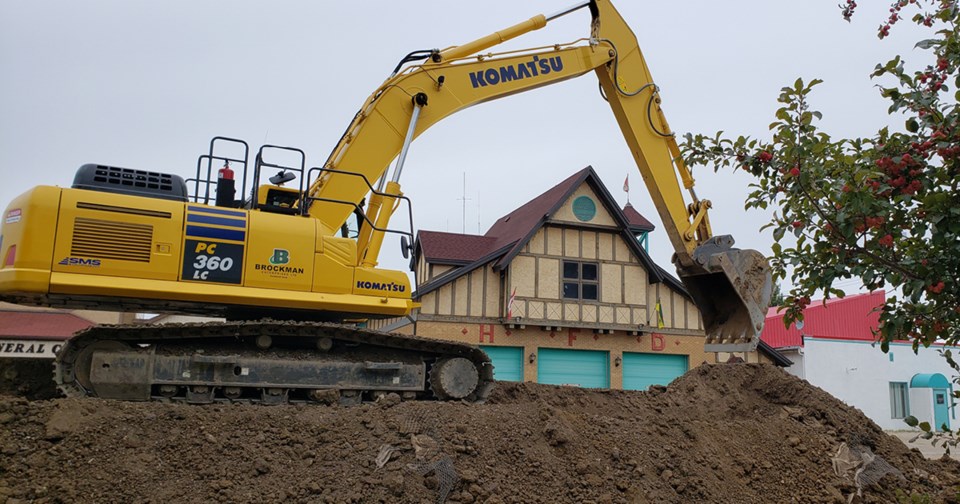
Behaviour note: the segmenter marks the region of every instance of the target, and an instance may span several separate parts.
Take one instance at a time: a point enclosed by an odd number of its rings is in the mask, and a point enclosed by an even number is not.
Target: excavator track
[[[493,387],[493,364],[480,348],[467,344],[376,331],[331,323],[259,321],[156,325],[100,325],[78,333],[63,346],[54,364],[54,379],[60,391],[69,397],[94,396],[108,399],[182,401],[190,403],[241,402],[276,404],[295,402],[315,402],[353,404],[394,392],[404,399],[484,401]]]

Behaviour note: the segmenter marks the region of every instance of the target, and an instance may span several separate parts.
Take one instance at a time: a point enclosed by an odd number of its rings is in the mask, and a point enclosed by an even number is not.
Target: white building
[[[823,389],[846,403],[859,409],[882,428],[888,430],[910,429],[903,421],[909,414],[938,427],[945,425],[950,428],[956,425],[952,379],[956,373],[941,355],[942,346],[922,347],[915,354],[910,343],[891,343],[889,353],[883,353],[874,341],[879,315],[875,310],[885,302],[883,291],[830,300],[825,304],[816,300],[805,311],[804,322],[799,330],[795,325],[785,328],[782,321],[783,316],[771,307],[761,339],[795,362],[787,371]]]

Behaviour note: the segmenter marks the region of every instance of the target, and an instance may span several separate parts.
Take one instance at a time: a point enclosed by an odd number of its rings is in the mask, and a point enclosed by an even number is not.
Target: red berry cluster
[[[763,163],[769,163],[772,159],[773,158],[772,154],[767,151],[761,151],[757,156],[759,160]]]
[[[912,195],[917,193],[923,186],[920,177],[923,173],[923,166],[909,153],[905,153],[897,160],[888,156],[883,156],[875,161],[876,166],[888,176],[884,182],[893,189],[877,194],[886,198],[897,194]],[[933,145],[923,146],[930,141],[915,145],[921,156],[925,158],[929,155],[926,150]],[[867,183],[876,191],[880,190],[881,180],[873,180]],[[924,147],[923,151],[919,147]]]
[[[950,321],[934,320],[928,320],[918,316],[914,320],[914,329],[908,333],[908,336],[915,339],[923,337],[926,328],[929,328],[935,334],[940,334],[950,329],[951,325]]]
[[[908,5],[917,3],[917,0],[898,0],[893,2],[889,10],[890,16],[885,24],[882,24],[879,29],[879,38],[884,38],[889,35],[891,27],[898,22],[902,18],[900,13],[903,7]],[[930,22],[932,25],[932,18]]]
[[[849,22],[857,6],[856,2],[853,0],[846,0],[845,4],[840,4],[839,6],[842,10],[843,19]]]
[[[936,67],[932,66],[928,66],[924,71],[918,72],[917,78],[921,84],[925,84],[928,90],[934,93],[940,91],[944,83],[948,79],[949,73],[949,63],[946,58],[940,57],[937,62]],[[920,114],[922,116],[926,114],[921,109]]]
[[[881,216],[876,217],[867,217],[865,220],[866,225],[871,228],[876,229],[881,228],[885,220],[885,218]]]
[[[943,291],[943,290],[945,286],[944,282],[942,280],[930,285],[927,289],[930,293],[934,294],[938,294]]]
[[[885,218],[881,216],[877,216],[875,217],[867,217],[862,220],[857,219],[854,230],[858,233],[863,233],[868,229],[876,229],[878,230],[884,226]],[[886,236],[890,238],[888,247],[892,245],[892,236],[888,234]],[[882,244],[886,244],[887,240],[881,238],[880,243]]]

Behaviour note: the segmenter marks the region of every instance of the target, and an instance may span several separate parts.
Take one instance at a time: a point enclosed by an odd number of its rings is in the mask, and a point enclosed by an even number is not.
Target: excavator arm
[[[731,236],[713,236],[707,212],[711,202],[697,198],[691,173],[683,162],[674,137],[662,113],[659,94],[633,33],[609,0],[588,0],[550,16],[540,15],[464,45],[420,54],[428,61],[394,72],[366,101],[324,164],[325,170],[309,188],[308,211],[332,235],[350,214],[352,208],[339,202],[359,202],[369,191],[366,181],[354,176],[338,176],[338,171],[357,173],[377,183],[366,210],[367,223],[361,226],[358,245],[358,262],[369,267],[376,265],[386,226],[401,194],[399,179],[411,140],[443,118],[472,105],[549,85],[594,71],[622,131],[675,251],[674,261],[680,278],[700,309],[707,332],[707,351],[749,351],[757,346],[771,290],[771,279],[767,260],[757,251],[734,249]],[[566,44],[502,53],[481,53],[502,42],[545,26],[550,20],[585,7],[592,13],[591,37]],[[392,159],[398,159],[391,177],[387,176]]]

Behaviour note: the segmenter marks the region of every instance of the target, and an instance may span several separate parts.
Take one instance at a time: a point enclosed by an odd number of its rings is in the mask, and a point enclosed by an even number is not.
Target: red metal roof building
[[[78,331],[94,325],[91,321],[67,312],[51,311],[0,311],[0,338],[65,340]]]
[[[795,323],[786,328],[783,323],[784,314],[779,307],[768,308],[765,325],[761,337],[762,341],[777,349],[803,347],[803,337],[812,337],[873,342],[876,339],[874,335],[879,323],[879,309],[885,303],[885,294],[882,290],[869,293],[854,295],[822,301],[815,301],[805,309],[802,328],[798,329]]]

